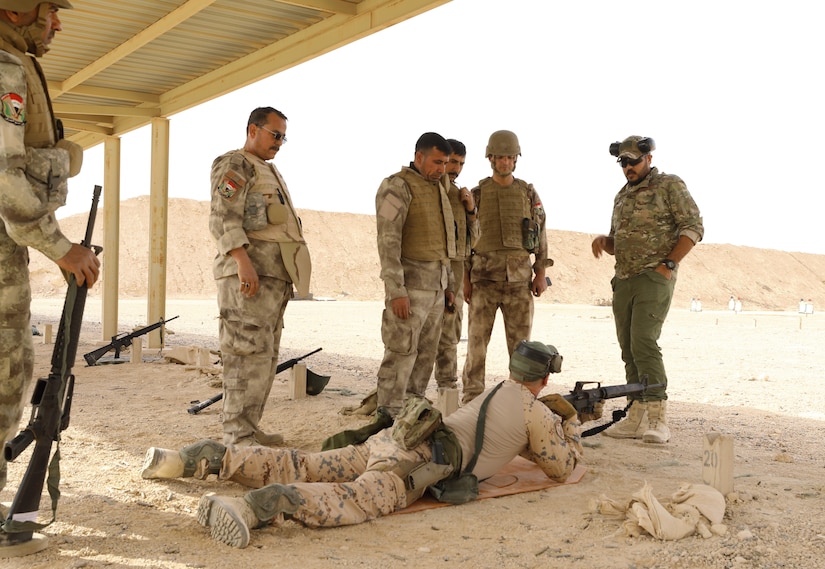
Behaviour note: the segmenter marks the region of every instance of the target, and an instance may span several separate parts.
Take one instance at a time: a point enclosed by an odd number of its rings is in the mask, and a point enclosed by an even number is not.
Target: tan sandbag
[[[638,501],[630,507],[638,520],[638,524],[654,537],[663,540],[679,540],[695,532],[695,526],[687,523],[673,516],[654,496],[651,487],[646,481],[644,487],[632,496]]]
[[[683,482],[680,486],[679,490],[672,496],[672,501],[677,504],[688,504],[697,508],[701,514],[713,524],[721,523],[724,517],[726,505],[724,496],[716,489],[708,485]]]
[[[372,391],[362,400],[358,406],[349,406],[341,409],[340,413],[346,415],[363,415],[367,416],[372,415],[376,412],[377,406],[377,389]]]
[[[196,346],[176,346],[164,354],[164,357],[167,362],[185,365],[193,365],[201,367],[206,367],[211,365],[211,353],[208,349]]]

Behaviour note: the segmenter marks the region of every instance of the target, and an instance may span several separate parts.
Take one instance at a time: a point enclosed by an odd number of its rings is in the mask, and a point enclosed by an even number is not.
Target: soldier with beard
[[[64,272],[73,274],[79,285],[92,286],[98,278],[100,262],[90,249],[70,242],[62,233],[55,217],[55,210],[65,204],[68,190],[67,178],[78,174],[82,163],[82,148],[61,137],[61,129],[52,112],[46,83],[37,59],[46,53],[57,32],[63,30],[58,15],[59,8],[73,8],[67,0],[44,2],[29,0],[0,0],[0,117],[0,237],[0,445],[6,442],[17,428],[22,412],[24,394],[33,374],[34,354],[30,321],[31,290],[29,280],[27,247],[33,247],[55,262]],[[6,485],[7,463],[0,453],[0,491]]]

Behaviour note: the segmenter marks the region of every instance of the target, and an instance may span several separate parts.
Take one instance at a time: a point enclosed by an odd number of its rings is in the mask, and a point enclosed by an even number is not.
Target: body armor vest
[[[435,261],[444,260],[455,255],[454,224],[451,212],[447,206],[449,202],[439,182],[433,183],[427,181],[412,171],[404,170],[398,174],[408,185],[412,198],[403,229],[401,252],[402,257],[420,261]],[[446,219],[445,210],[450,219]]]
[[[267,212],[267,224],[265,228],[255,231],[247,231],[248,237],[265,241],[284,243],[284,242],[305,243],[298,216],[293,207],[285,184],[272,165],[248,153],[243,152],[247,159],[255,167],[255,183],[246,191],[263,194]]]
[[[526,256],[528,252],[523,248],[522,233],[522,222],[524,218],[531,218],[532,205],[528,196],[528,185],[520,179],[515,179],[514,183],[506,187],[501,186],[490,178],[480,181],[480,193],[479,224],[480,236],[474,247],[475,251],[481,253],[506,249],[523,250]]]
[[[466,210],[463,203],[460,201],[459,190],[457,186],[451,183],[448,195],[454,218],[456,235],[456,259],[461,260],[466,259],[469,255],[470,244],[468,243]]]

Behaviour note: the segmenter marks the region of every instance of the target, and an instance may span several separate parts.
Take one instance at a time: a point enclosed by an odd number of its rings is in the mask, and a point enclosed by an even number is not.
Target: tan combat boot
[[[219,474],[226,447],[218,442],[210,440],[203,440],[182,448],[180,451],[151,447],[147,452],[141,474],[143,479],[168,479],[184,477],[193,477],[203,480],[210,474]]]
[[[613,438],[624,438],[641,439],[645,433],[649,428],[647,403],[636,400],[634,400],[629,408],[627,417],[604,431],[603,434]]]
[[[204,495],[200,501],[197,514],[198,523],[206,527],[210,527],[212,539],[237,548],[245,548],[250,542],[250,530],[266,526],[278,513],[291,514],[296,512],[301,501],[301,497],[293,487],[280,484],[272,484],[248,493],[242,498],[211,495]]]
[[[663,444],[668,442],[670,438],[670,432],[667,423],[666,416],[667,400],[647,402],[649,421],[649,429],[644,432],[643,437],[643,442]]]

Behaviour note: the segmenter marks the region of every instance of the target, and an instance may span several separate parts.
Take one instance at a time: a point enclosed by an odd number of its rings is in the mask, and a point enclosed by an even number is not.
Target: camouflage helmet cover
[[[512,377],[523,382],[531,382],[541,380],[550,373],[556,373],[561,371],[562,356],[558,352],[554,346],[535,341],[522,341],[514,351],[510,359],[509,368]]]
[[[73,7],[71,3],[67,0],[0,0],[0,9],[3,9],[18,12],[29,12],[37,8],[42,3],[53,4],[59,8],[72,9]]]
[[[521,155],[521,151],[518,139],[514,132],[507,130],[499,130],[490,135],[486,151],[486,156],[512,156]]]

